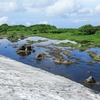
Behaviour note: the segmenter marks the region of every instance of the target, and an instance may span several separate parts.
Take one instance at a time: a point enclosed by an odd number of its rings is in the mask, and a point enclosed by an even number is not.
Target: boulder
[[[35,59],[40,60],[48,56],[44,53],[38,53],[37,55],[36,53]]]
[[[31,48],[34,48],[30,45],[26,44],[22,45],[21,45],[17,51],[16,49],[17,54],[21,56],[27,56],[31,54],[33,52],[34,52],[36,51]]]
[[[96,83],[95,79],[91,76],[85,80],[87,81],[85,82],[90,83]]]
[[[67,51],[63,51],[63,55],[64,54],[70,58],[71,56]]]
[[[69,60],[64,60],[63,58],[59,59],[61,58],[56,58],[55,57],[54,62],[60,64],[64,64],[69,65],[73,63],[73,61]]]
[[[69,60],[65,60],[61,63],[64,64],[69,65],[73,63],[73,61]]]
[[[63,60],[61,59],[55,58],[54,61],[55,63],[62,64]]]
[[[26,48],[26,44],[22,45],[19,47],[19,50],[25,50]]]
[[[19,48],[19,50],[23,50],[27,51],[28,50],[32,50],[32,46],[27,44],[23,44],[25,45],[21,45]]]

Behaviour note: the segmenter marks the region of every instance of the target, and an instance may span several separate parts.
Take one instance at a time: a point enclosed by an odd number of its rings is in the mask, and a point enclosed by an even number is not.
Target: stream
[[[34,67],[40,68],[54,74],[58,75],[63,76],[77,82],[82,84],[87,87],[100,92],[100,86],[96,85],[97,84],[93,85],[86,84],[85,85],[84,80],[91,76],[93,76],[96,81],[99,82],[100,82],[100,64],[96,61],[92,59],[89,55],[87,51],[90,50],[97,53],[98,54],[100,54],[100,48],[96,47],[97,48],[90,48],[84,51],[81,51],[77,49],[69,49],[72,47],[62,47],[54,45],[57,44],[61,42],[68,42],[75,43],[77,42],[66,40],[61,40],[63,41],[57,40],[53,40],[41,37],[36,37],[37,36],[33,37],[29,37],[22,40],[20,40],[17,42],[12,42],[5,38],[1,39],[0,40],[0,54],[4,56],[8,57],[17,61],[30,65]],[[68,65],[64,64],[58,64],[53,61],[54,57],[51,52],[58,52],[56,51],[61,50],[66,51],[73,57],[69,58],[67,56],[60,52],[61,55],[67,60],[71,60],[76,62]],[[28,41],[31,41],[35,42],[30,45],[32,45],[35,52],[25,53],[19,54],[15,51],[20,47],[20,45],[24,44],[28,44],[27,40]],[[35,57],[37,53],[41,52],[45,53],[51,57],[40,59],[42,60],[36,60]]]

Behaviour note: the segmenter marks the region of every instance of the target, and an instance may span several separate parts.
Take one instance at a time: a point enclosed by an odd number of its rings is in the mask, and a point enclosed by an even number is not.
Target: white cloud
[[[7,22],[8,18],[9,17],[1,17],[0,20],[0,25],[1,25]]]
[[[41,11],[45,10],[46,7],[51,5],[57,1],[58,0],[20,0],[22,3],[24,7],[27,11],[34,12],[40,11],[43,10]]]
[[[79,15],[83,15],[86,16],[84,15],[89,15],[93,13],[93,11],[89,9],[82,9],[80,10],[79,10],[77,14]]]
[[[38,23],[40,24],[48,24],[48,21],[42,21],[40,22]]]
[[[94,13],[99,14],[100,14],[100,5],[97,5],[94,10]]]
[[[20,3],[22,2],[9,1],[0,1],[0,12],[5,12],[18,11],[24,11],[25,10],[22,4]]]
[[[100,0],[75,0],[80,3],[84,6],[92,7],[98,5],[100,2]]]
[[[58,1],[56,0],[34,0],[33,7],[43,7],[43,8],[48,6],[49,5],[53,4],[55,1]]]
[[[87,22],[87,20],[76,20],[73,22],[78,23],[83,22]]]
[[[48,6],[49,5],[50,5],[56,2],[58,0],[20,0],[22,1],[24,6],[29,7],[39,8],[43,7],[43,8]]]
[[[74,0],[58,0],[54,5],[47,7],[46,11],[47,15],[52,16],[64,16],[68,14],[76,12],[77,10],[81,8],[81,5]]]

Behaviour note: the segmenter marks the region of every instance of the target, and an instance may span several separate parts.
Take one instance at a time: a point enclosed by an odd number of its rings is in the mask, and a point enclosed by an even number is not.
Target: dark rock
[[[25,50],[26,48],[26,44],[22,45],[19,47],[19,50]]]
[[[25,50],[32,50],[32,49],[31,45],[27,45]]]
[[[21,45],[17,51],[16,49],[17,54],[21,56],[27,56],[31,54],[33,52],[34,52],[36,51],[31,48],[34,48],[30,45],[26,44],[22,45]]]
[[[19,50],[23,50],[27,51],[28,50],[32,50],[32,46],[27,44],[23,44],[25,45],[21,45],[19,48]]]
[[[85,80],[87,81],[85,82],[90,83],[96,83],[95,79],[91,76]]]

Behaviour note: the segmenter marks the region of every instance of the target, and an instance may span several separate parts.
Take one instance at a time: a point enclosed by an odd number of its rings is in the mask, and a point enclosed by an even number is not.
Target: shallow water
[[[77,42],[66,40],[62,41],[56,40],[51,40],[46,38],[36,37],[30,37],[23,40],[18,41],[13,43],[6,39],[7,38],[1,39],[0,40],[0,54],[6,56],[10,58],[21,62],[32,66],[35,67],[37,67],[50,72],[55,74],[63,76],[72,80],[80,83],[86,86],[95,90],[100,91],[100,86],[95,85],[91,86],[88,85],[83,82],[84,80],[90,76],[93,76],[96,81],[100,81],[100,65],[90,57],[86,51],[80,52],[82,51],[76,50],[69,50],[68,47],[57,47],[53,45],[56,44],[60,42],[71,42],[75,43]],[[52,57],[50,58],[45,58],[41,60],[37,60],[35,59],[35,55],[40,52],[44,52],[49,55],[52,56],[49,53],[52,50],[49,48],[59,48],[63,50],[67,50],[72,56],[71,60],[75,61],[76,63],[70,65],[58,64],[54,63]],[[35,52],[30,53],[28,54],[24,54],[26,53],[19,55],[16,52],[20,45],[25,44],[27,40],[31,40],[36,41],[41,40],[45,40],[47,41],[40,42],[36,42],[33,44]],[[91,48],[90,50],[95,52],[99,54],[100,54],[100,48]],[[67,56],[63,55],[63,57],[66,59],[70,59]],[[91,64],[91,61],[94,61],[95,63],[96,64]],[[76,58],[80,59],[80,61],[77,61]],[[89,70],[92,73],[88,73]]]

